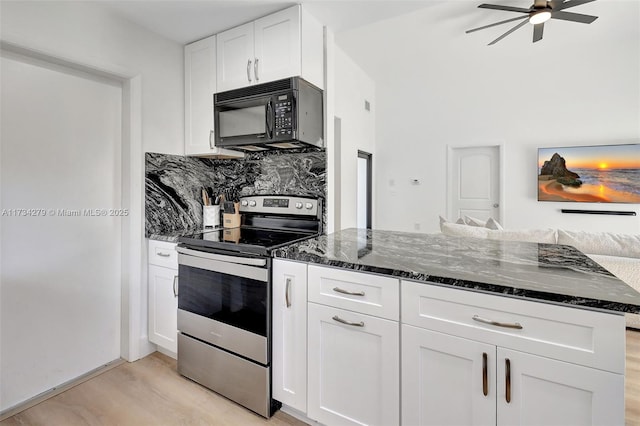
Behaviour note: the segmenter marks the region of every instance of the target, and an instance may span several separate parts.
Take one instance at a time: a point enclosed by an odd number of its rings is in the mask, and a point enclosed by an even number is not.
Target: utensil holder
[[[203,228],[214,227],[220,227],[220,211],[221,213],[220,205],[203,205]]]
[[[228,212],[223,213],[223,228],[235,228],[240,226],[241,222],[241,218],[239,212],[239,203],[234,203],[234,213],[226,213]]]

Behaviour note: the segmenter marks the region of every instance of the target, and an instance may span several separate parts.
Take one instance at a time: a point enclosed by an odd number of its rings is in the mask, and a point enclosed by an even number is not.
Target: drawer
[[[625,359],[625,323],[623,315],[612,314],[494,295],[402,280],[402,322],[411,325],[462,337],[560,360],[623,374]]]
[[[148,249],[148,263],[154,265],[166,267],[174,269],[178,269],[178,261],[176,247],[177,244],[163,241],[149,240]]]
[[[342,269],[322,267],[310,265],[308,269],[308,300],[317,303],[398,321],[399,317],[399,279],[358,272],[349,271]]]

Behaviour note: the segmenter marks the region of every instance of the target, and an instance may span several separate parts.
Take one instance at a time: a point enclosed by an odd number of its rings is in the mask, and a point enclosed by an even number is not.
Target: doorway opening
[[[357,169],[357,228],[362,229],[372,229],[372,154],[367,152],[358,150]]]

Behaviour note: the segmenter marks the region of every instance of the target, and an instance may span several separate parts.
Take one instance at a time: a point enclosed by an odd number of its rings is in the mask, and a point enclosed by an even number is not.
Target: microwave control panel
[[[277,101],[275,104],[275,136],[280,136],[284,135],[291,136],[293,132],[292,99],[287,95],[281,95],[277,97]]]

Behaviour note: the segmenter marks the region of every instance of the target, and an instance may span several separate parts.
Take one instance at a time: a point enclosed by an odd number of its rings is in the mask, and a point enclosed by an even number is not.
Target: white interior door
[[[0,209],[1,242],[0,309],[0,409],[4,410],[120,357],[121,281],[121,212],[121,186],[122,88],[120,84],[80,72],[11,55],[0,57],[1,72],[0,95],[1,186]]]
[[[500,222],[500,146],[483,146],[481,147],[472,147],[450,148],[449,155],[448,189],[449,207],[449,220],[455,220],[466,215],[485,220],[491,217]]]

